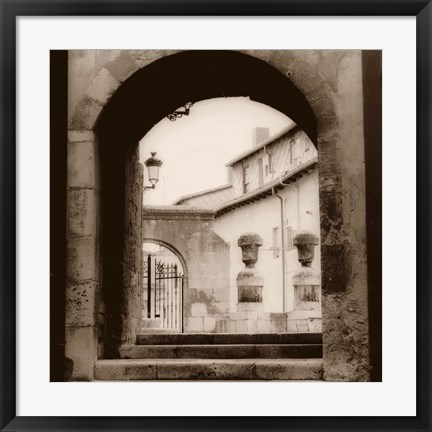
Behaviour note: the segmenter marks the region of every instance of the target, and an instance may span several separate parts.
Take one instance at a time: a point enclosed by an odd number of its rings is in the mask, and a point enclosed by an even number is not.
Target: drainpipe
[[[295,188],[296,192],[297,210],[297,222],[298,230],[301,230],[301,226],[300,207],[300,203],[299,188],[298,184],[288,183],[284,183],[282,180],[282,176],[280,176],[279,179],[279,184],[286,187],[291,187]]]
[[[300,201],[299,188],[298,184],[292,184],[286,185],[286,184],[281,182],[281,184],[285,186],[289,186],[295,188],[296,192],[297,210],[297,230],[300,231],[301,231],[301,222],[300,205]]]
[[[285,235],[284,224],[285,218],[284,203],[284,199],[277,193],[275,188],[272,186],[272,194],[278,198],[279,198],[281,207],[280,214],[281,239],[282,261],[282,273],[283,295],[283,312],[286,312],[286,265],[285,256],[287,248],[286,249]],[[297,184],[287,183],[282,182],[282,174],[279,179],[279,184],[282,186],[290,186],[296,188],[297,206],[297,220],[298,228],[300,231],[300,215],[299,188]]]
[[[282,272],[283,299],[283,312],[286,312],[286,286],[285,265],[286,267],[285,259],[285,255],[286,247],[285,243],[284,222],[285,219],[284,214],[284,199],[277,193],[275,188],[272,186],[272,194],[277,197],[280,201],[280,218],[281,238]]]
[[[298,184],[291,184],[290,186],[294,187],[296,189],[297,205],[297,228],[300,232],[301,228],[301,220],[300,205],[300,201],[299,188]]]

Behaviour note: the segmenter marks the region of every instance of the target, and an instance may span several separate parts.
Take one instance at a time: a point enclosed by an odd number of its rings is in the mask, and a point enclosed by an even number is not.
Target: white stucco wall
[[[238,238],[245,232],[253,232],[259,234],[263,240],[263,245],[259,251],[259,258],[256,268],[262,273],[265,283],[263,293],[263,304],[266,312],[282,312],[283,308],[282,301],[283,296],[282,287],[282,254],[275,258],[272,248],[273,244],[273,228],[280,227],[280,200],[274,195],[261,200],[236,209],[217,218],[214,227],[215,232],[225,240],[230,246],[230,308],[233,313],[236,309],[237,297],[236,277],[238,273],[244,266],[241,259],[241,250],[237,243]],[[293,184],[278,192],[285,200],[285,224],[287,219],[294,230],[309,230],[319,236],[319,219],[318,173],[316,169]],[[300,268],[300,264],[297,259],[297,248],[286,252],[286,277],[287,311],[292,310],[294,297],[291,279],[294,271]],[[320,271],[320,255],[318,246],[315,251],[314,268]],[[297,186],[299,195],[297,198]]]

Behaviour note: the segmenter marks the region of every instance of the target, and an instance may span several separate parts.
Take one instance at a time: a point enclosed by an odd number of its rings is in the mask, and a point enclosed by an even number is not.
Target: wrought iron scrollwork
[[[192,102],[188,102],[182,109],[177,110],[172,113],[168,114],[167,117],[170,121],[174,121],[178,118],[180,118],[184,116],[184,115],[188,116],[190,112],[190,110],[193,105],[193,103]]]

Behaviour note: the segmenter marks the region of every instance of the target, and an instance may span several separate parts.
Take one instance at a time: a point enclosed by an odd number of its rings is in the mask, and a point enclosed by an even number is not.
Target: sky
[[[253,146],[254,127],[268,127],[272,136],[292,123],[288,117],[266,105],[252,101],[247,97],[236,97],[234,98],[216,98],[195,103],[191,108],[189,116],[184,116],[173,122],[165,118],[155,125],[140,141],[140,159],[142,163],[149,157],[151,151],[157,151],[157,157],[163,161],[156,189],[144,191],[144,205],[169,205],[182,196],[227,184],[227,162]],[[144,165],[144,184],[148,186],[147,171]]]

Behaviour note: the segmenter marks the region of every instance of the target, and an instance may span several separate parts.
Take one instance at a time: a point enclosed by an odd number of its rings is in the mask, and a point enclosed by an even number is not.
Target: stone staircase
[[[194,334],[171,334],[145,333],[137,336],[137,345],[124,345],[120,351],[121,359],[97,361],[95,367],[95,380],[318,380],[322,379],[322,337],[319,333],[219,334],[206,333]]]
[[[168,333],[178,333],[178,331],[174,329],[167,329],[162,327],[162,320],[158,318],[143,318],[141,322],[141,333],[167,334]]]

